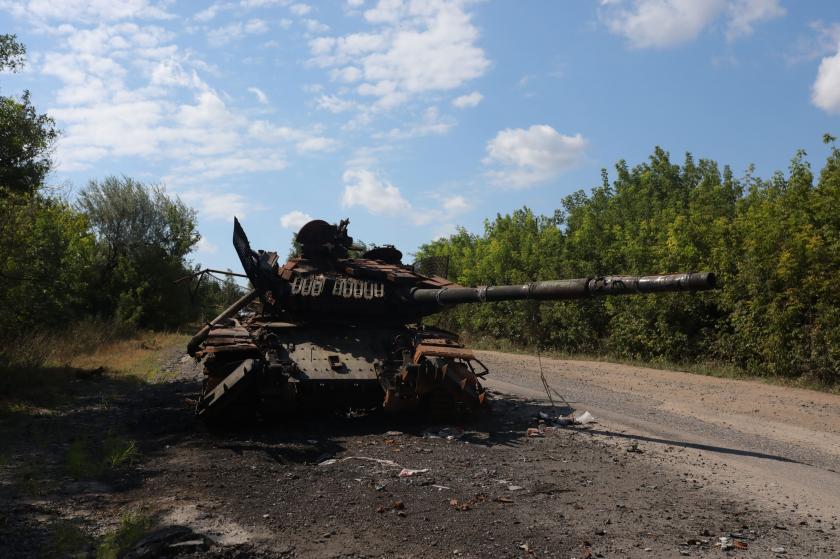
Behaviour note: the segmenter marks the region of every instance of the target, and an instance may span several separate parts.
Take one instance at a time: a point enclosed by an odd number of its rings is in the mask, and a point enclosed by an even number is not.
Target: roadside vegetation
[[[240,288],[232,281],[205,281],[191,289],[174,281],[198,269],[189,256],[200,239],[194,211],[159,185],[144,184],[129,177],[111,176],[92,180],[78,191],[72,201],[63,190],[48,185],[46,181],[53,166],[52,151],[60,133],[51,117],[38,112],[26,90],[17,96],[0,96],[0,278],[0,376],[7,385],[11,370],[64,366],[116,340],[129,339],[142,330],[174,331],[185,325],[206,320],[239,296]],[[0,35],[0,70],[20,71],[26,63],[26,48],[12,35]]]
[[[527,208],[486,221],[482,235],[463,230],[423,246],[417,256],[448,259],[448,278],[466,285],[521,283],[537,280],[619,274],[648,274],[681,271],[715,271],[723,288],[715,292],[610,298],[536,304],[506,303],[454,308],[437,317],[438,324],[482,342],[484,347],[535,348],[564,355],[579,355],[637,363],[674,364],[685,370],[729,376],[750,375],[811,387],[837,387],[840,383],[840,235],[840,152],[829,134],[823,140],[832,146],[831,154],[816,177],[803,151],[795,154],[787,171],[762,180],[750,171],[741,179],[714,161],[686,156],[682,165],[673,163],[668,153],[657,147],[649,161],[632,167],[620,160],[613,181],[604,169],[600,186],[564,197],[553,216],[537,215]]]

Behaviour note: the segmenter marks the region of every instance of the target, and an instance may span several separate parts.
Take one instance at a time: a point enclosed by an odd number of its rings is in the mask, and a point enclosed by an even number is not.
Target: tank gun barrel
[[[415,302],[423,304],[435,303],[442,306],[466,303],[518,300],[548,300],[579,299],[593,296],[709,290],[716,288],[716,278],[714,273],[708,272],[642,276],[608,276],[531,282],[527,284],[471,287],[441,288],[436,289],[416,288],[411,291],[411,297]]]

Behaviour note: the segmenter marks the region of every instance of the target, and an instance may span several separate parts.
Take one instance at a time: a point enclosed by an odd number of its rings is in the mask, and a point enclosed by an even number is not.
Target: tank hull
[[[256,415],[266,417],[307,411],[384,409],[389,412],[443,408],[462,410],[480,408],[485,405],[485,393],[479,379],[486,373],[486,368],[449,332],[417,326],[349,326],[345,324],[303,324],[260,322],[243,325],[234,320],[212,327],[197,357],[204,358],[205,383],[196,410],[200,417],[215,422]]]

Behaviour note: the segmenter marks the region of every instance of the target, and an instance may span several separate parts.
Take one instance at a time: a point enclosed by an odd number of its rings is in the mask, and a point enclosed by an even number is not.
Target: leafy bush
[[[504,303],[453,308],[435,319],[438,324],[477,337],[487,335],[520,345],[536,345],[561,352],[597,353],[625,359],[662,360],[685,363],[707,361],[734,365],[754,375],[799,378],[826,384],[840,383],[840,290],[835,289],[840,267],[840,152],[834,147],[816,182],[802,151],[793,158],[787,175],[777,173],[767,181],[748,173],[741,181],[709,159],[696,162],[689,153],[681,166],[671,163],[668,153],[658,147],[647,162],[631,168],[622,160],[616,166],[616,178],[611,184],[604,170],[600,187],[566,196],[553,216],[536,216],[527,208],[485,222],[484,235],[473,235],[464,230],[422,246],[417,257],[449,256],[450,278],[465,285],[519,283],[536,280],[618,274],[646,274],[704,270],[716,271],[723,287],[715,292],[687,295],[641,296],[540,304]]]

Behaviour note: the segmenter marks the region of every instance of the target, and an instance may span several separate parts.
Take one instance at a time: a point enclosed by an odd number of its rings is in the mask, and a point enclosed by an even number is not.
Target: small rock
[[[786,554],[786,550],[783,546],[779,546],[777,547],[770,548],[772,552],[778,554]]]

